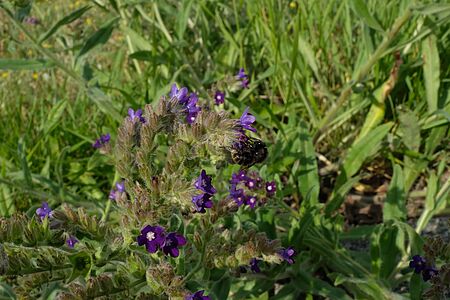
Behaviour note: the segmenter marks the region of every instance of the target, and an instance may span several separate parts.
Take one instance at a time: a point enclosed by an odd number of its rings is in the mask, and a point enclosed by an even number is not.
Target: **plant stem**
[[[382,42],[364,65],[356,73],[351,81],[347,85],[341,93],[335,104],[328,112],[319,124],[318,129],[313,138],[313,142],[316,143],[322,134],[324,134],[330,125],[331,122],[335,117],[337,113],[343,106],[347,99],[352,93],[352,89],[353,85],[361,81],[370,71],[377,61],[384,56],[387,49],[396,37],[398,33],[405,23],[408,21],[412,14],[411,8],[407,8],[403,15],[399,16],[396,20]]]

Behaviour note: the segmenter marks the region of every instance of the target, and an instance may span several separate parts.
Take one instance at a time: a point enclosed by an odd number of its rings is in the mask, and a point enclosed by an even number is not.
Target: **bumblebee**
[[[266,146],[264,142],[258,139],[250,137],[245,137],[247,138],[234,144],[230,150],[231,156],[233,163],[241,165],[243,169],[247,169],[254,165],[254,164],[263,162],[266,158],[268,153]]]

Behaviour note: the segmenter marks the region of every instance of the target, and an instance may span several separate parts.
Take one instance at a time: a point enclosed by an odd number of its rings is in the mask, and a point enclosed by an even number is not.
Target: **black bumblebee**
[[[246,137],[246,138],[234,144],[230,150],[231,156],[233,163],[241,165],[243,169],[247,169],[254,165],[254,164],[263,162],[266,158],[268,153],[267,148],[264,142],[258,139],[250,137]]]

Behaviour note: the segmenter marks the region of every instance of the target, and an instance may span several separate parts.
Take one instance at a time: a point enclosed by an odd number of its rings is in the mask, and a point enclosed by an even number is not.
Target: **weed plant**
[[[0,241],[0,294],[3,299],[88,299],[95,298],[132,299],[447,299],[449,294],[449,241],[437,236],[425,238],[420,235],[435,214],[447,214],[450,189],[449,169],[450,77],[450,4],[446,1],[382,0],[318,1],[238,0],[130,1],[126,0],[54,1],[9,0],[0,2]],[[368,225],[355,225],[346,211],[348,201],[362,195],[373,202],[375,193],[383,197],[380,219]],[[356,250],[345,246],[350,241],[367,241],[368,247]]]

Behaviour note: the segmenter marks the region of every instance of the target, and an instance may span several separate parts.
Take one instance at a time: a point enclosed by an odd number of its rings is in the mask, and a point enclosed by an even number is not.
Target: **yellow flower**
[[[1,77],[4,79],[7,79],[9,76],[9,71],[5,71],[1,73]]]
[[[35,81],[36,80],[39,78],[39,74],[37,72],[33,72],[32,77]]]

